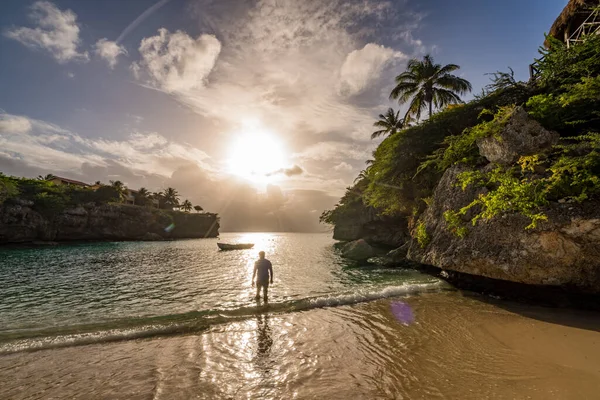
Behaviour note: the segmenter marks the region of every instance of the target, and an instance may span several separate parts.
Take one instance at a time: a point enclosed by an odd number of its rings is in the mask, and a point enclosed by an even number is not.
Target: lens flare
[[[398,321],[406,325],[409,325],[415,321],[415,317],[411,307],[406,303],[399,301],[391,303],[392,312]]]

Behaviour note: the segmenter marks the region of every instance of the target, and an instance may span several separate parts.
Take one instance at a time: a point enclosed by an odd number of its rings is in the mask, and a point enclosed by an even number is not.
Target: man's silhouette
[[[257,290],[256,299],[260,299],[260,291],[262,286],[263,292],[263,297],[265,301],[268,299],[268,291],[269,281],[272,285],[273,281],[273,271],[271,262],[265,258],[265,252],[260,250],[259,255],[259,260],[255,261],[254,268],[252,279],[252,285],[254,288],[255,282],[255,276],[256,278],[256,286]]]

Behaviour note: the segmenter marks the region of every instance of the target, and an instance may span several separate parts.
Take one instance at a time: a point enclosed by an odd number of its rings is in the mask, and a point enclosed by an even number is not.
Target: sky
[[[210,211],[221,214],[222,230],[316,231],[320,212],[333,206],[358,174],[379,142],[370,140],[374,120],[390,106],[406,110],[388,99],[394,76],[404,71],[408,59],[430,54],[440,63],[460,64],[457,74],[473,83],[473,95],[489,82],[488,73],[513,68],[518,79],[528,80],[528,69],[555,18],[566,4],[567,0],[515,0],[493,1],[471,0],[138,0],[57,0],[49,1],[3,0],[0,4],[0,171],[8,175],[33,177],[49,173],[86,182],[120,180],[133,190],[143,186],[153,191],[175,186],[182,196]]]

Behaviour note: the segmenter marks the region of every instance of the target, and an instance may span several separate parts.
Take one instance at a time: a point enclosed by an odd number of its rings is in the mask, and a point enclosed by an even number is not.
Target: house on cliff
[[[570,0],[561,13],[554,22],[549,31],[549,35],[564,42],[568,48],[574,44],[585,39],[585,36],[593,34],[600,34],[600,0]],[[533,80],[537,78],[538,73],[537,66],[539,60],[535,60],[530,66],[530,79]],[[548,49],[550,44],[546,38],[544,45]]]
[[[549,32],[550,35],[562,41],[569,47],[575,43],[582,40],[585,35],[596,34],[600,34],[600,0],[570,0],[553,24]],[[548,48],[548,41],[544,43]]]
[[[48,181],[53,183],[57,185],[67,185],[83,187],[91,187],[88,184],[83,182],[66,178],[55,176],[48,180]]]

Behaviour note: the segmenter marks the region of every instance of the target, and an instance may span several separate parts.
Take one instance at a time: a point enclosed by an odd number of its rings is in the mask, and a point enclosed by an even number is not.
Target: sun
[[[267,130],[254,125],[245,127],[244,131],[239,134],[233,143],[230,149],[228,162],[229,172],[257,184],[268,183],[278,180],[283,175],[279,172],[287,166],[285,152],[285,150],[280,140],[272,133]]]

